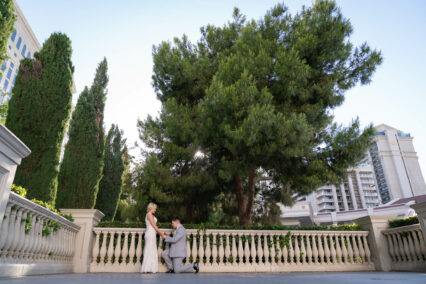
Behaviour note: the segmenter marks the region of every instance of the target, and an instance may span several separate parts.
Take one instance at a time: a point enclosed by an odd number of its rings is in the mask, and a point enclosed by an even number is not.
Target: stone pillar
[[[74,273],[88,273],[89,271],[91,260],[91,256],[94,236],[93,229],[100,221],[105,215],[100,211],[95,209],[60,209],[61,213],[66,214],[71,214],[74,219],[74,223],[80,226],[80,230],[77,234],[75,242],[74,255],[73,259]]]
[[[382,231],[387,229],[389,220],[395,219],[397,216],[367,216],[354,220],[354,222],[361,226],[363,230],[369,231],[368,241],[370,248],[372,259],[375,265],[376,270],[381,271],[391,271],[391,258],[389,254],[389,249],[386,237],[383,235]]]
[[[27,157],[31,152],[29,148],[21,141],[9,130],[5,126],[0,123],[0,230],[9,198],[11,186],[14,179],[17,166],[21,163],[22,158]]]
[[[421,202],[423,203],[417,203],[409,206],[412,208],[416,211],[419,221],[423,234],[425,243],[426,245],[426,202]]]

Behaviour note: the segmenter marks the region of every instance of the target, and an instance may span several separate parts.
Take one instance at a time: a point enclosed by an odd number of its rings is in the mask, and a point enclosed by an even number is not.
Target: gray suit
[[[173,269],[175,273],[188,272],[193,272],[193,264],[188,264],[184,266],[182,264],[183,259],[187,256],[186,247],[187,236],[185,228],[181,224],[176,230],[173,237],[166,236],[165,242],[170,244],[170,248],[162,252],[162,257],[166,264],[169,269]]]

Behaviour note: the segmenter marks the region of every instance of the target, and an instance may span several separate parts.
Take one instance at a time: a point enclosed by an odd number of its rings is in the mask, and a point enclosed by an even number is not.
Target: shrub
[[[394,228],[411,225],[420,223],[417,216],[413,216],[411,217],[410,217],[399,219],[390,220],[389,223],[389,228]]]

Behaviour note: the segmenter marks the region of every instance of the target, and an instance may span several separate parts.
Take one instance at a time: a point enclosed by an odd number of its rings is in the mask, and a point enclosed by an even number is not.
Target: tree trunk
[[[234,177],[234,184],[237,197],[238,205],[238,209],[239,223],[243,226],[247,226],[251,224],[251,216],[253,205],[254,199],[255,177],[255,168],[253,165],[250,169],[248,180],[248,185],[246,190],[244,190],[241,178],[237,173]]]

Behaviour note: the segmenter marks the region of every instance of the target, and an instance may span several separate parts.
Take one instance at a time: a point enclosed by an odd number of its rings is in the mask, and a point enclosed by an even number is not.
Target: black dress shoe
[[[193,267],[195,271],[195,273],[198,273],[199,271],[199,266],[198,262],[195,262],[193,265]]]
[[[173,269],[169,269],[166,273],[174,273],[174,270]]]

